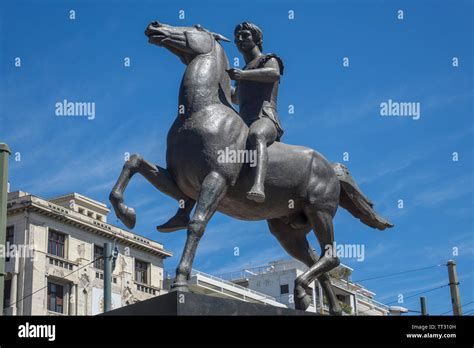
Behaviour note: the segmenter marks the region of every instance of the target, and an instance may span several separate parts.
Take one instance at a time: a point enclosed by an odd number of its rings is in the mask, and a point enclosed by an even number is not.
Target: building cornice
[[[48,201],[32,195],[27,195],[9,201],[7,205],[7,214],[12,215],[23,211],[34,212],[44,215],[70,225],[110,239],[115,239],[122,244],[146,252],[157,255],[163,258],[169,257],[173,255],[171,252],[164,249],[162,244],[112,225],[86,216]]]

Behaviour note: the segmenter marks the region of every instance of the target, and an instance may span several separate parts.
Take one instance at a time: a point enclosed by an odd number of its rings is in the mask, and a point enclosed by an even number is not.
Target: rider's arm
[[[247,70],[243,71],[241,79],[244,80],[248,80],[268,83],[278,81],[280,78],[280,71],[278,61],[274,58],[272,58],[266,62],[263,68]]]

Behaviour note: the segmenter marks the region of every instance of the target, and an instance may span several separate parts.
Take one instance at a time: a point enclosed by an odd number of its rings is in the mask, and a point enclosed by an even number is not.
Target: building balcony
[[[51,254],[47,254],[46,256],[49,264],[55,266],[69,270],[73,270],[78,264],[77,262],[70,261],[60,257]]]
[[[134,281],[137,290],[142,292],[147,293],[151,295],[155,295],[159,294],[161,289],[147,284],[141,283]]]

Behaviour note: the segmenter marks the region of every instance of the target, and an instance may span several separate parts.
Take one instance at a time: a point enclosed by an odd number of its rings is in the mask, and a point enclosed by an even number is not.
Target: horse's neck
[[[230,101],[230,79],[225,71],[228,67],[228,62],[222,47],[216,43],[215,47],[211,53],[197,56],[188,66],[184,74],[181,84],[179,98],[180,110],[183,105],[186,115],[189,116],[198,111],[210,105]]]

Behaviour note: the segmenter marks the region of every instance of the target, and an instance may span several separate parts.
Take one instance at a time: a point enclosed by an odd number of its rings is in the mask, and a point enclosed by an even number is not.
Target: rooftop
[[[111,211],[107,207],[107,205],[103,203],[82,195],[78,193],[73,192],[65,195],[63,195],[49,199],[49,201],[64,207],[73,209],[73,206],[81,206],[89,209],[101,214],[107,215]]]
[[[260,275],[291,270],[307,271],[308,267],[299,261],[294,259],[282,259],[280,260],[272,261],[265,265],[251,267],[236,271],[218,275],[218,277],[231,281],[236,281]],[[338,267],[330,272],[333,284],[352,290],[371,299],[377,294],[367,289],[362,284],[354,283],[348,278],[352,275],[353,269],[341,263]]]
[[[309,268],[301,262],[295,259],[282,259],[280,260],[271,261],[265,265],[255,266],[227,273],[221,274],[218,276],[225,279],[235,279],[246,278],[252,276],[280,271],[293,270],[305,271]],[[352,275],[353,269],[341,263],[335,270],[330,273],[337,278],[342,278]]]

